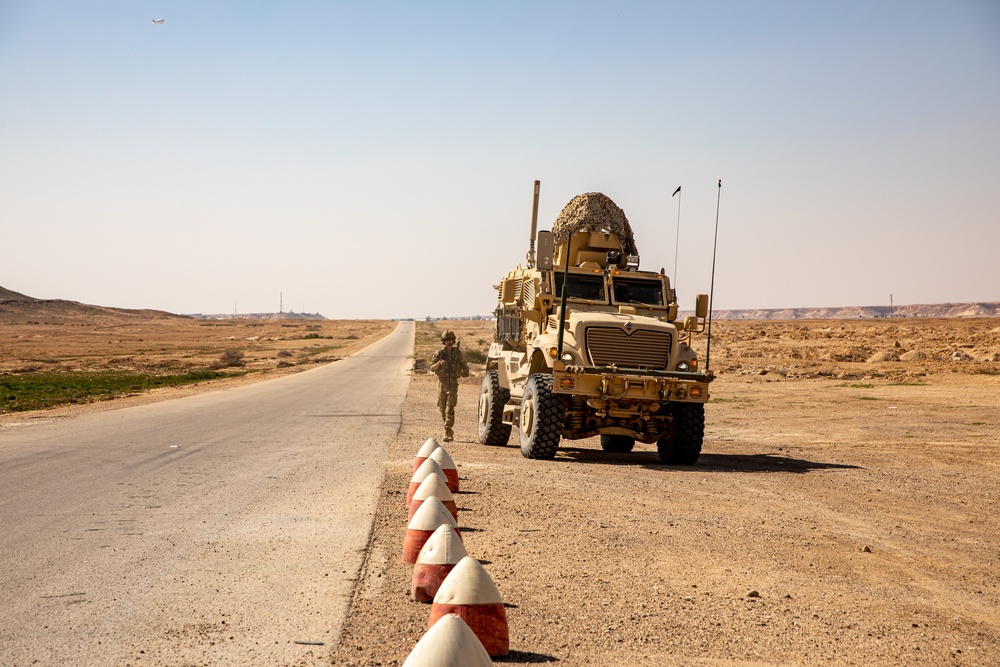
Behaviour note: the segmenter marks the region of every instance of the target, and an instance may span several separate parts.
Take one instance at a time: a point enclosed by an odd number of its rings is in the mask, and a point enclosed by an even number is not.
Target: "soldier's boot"
[[[445,431],[444,442],[449,442],[453,441],[454,437],[453,429],[450,427],[446,427]]]

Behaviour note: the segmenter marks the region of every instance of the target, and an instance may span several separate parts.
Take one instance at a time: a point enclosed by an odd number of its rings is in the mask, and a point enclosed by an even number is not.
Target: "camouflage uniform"
[[[441,349],[435,352],[431,359],[431,367],[440,362],[440,366],[435,370],[439,383],[438,387],[439,393],[437,402],[445,428],[445,441],[451,441],[453,437],[453,427],[455,419],[455,407],[457,403],[458,381],[459,377],[469,377],[469,368],[460,349],[456,345],[450,348],[446,345]],[[450,331],[446,331],[442,337],[442,343],[448,340],[455,341],[455,335]]]

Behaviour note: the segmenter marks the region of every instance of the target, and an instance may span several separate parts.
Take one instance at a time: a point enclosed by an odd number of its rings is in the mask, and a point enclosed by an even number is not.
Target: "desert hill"
[[[6,323],[47,322],[82,319],[104,320],[109,319],[128,319],[143,320],[185,317],[163,311],[148,309],[134,310],[90,305],[68,300],[55,299],[49,300],[35,298],[0,287],[0,320]]]
[[[148,319],[181,318],[220,320],[232,319],[251,320],[326,320],[321,314],[288,312],[278,313],[218,314],[205,315],[201,314],[180,315],[158,310],[144,309],[139,310],[97,306],[61,299],[45,300],[32,297],[0,287],[0,320],[10,323],[32,321],[46,323],[62,320],[122,318],[129,319]]]
[[[19,299],[28,300],[36,300],[21,294],[7,289],[0,286],[0,301],[9,300],[15,300]]]
[[[790,320],[803,319],[836,320],[887,318],[967,318],[1000,317],[1000,302],[979,302],[974,303],[917,304],[913,305],[883,306],[767,309],[743,309],[714,311],[713,316],[717,319],[748,320]]]

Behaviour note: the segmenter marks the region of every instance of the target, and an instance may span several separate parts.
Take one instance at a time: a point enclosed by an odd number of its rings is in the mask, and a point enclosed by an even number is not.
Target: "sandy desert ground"
[[[514,437],[508,447],[485,447],[474,442],[479,370],[462,385],[456,442],[446,446],[460,468],[459,521],[468,551],[485,564],[506,601],[512,652],[503,664],[558,663],[568,665],[991,665],[1000,664],[1000,518],[1000,463],[1000,320],[716,322],[711,364],[719,376],[713,385],[703,455],[694,468],[661,466],[653,446],[638,445],[631,455],[604,454],[597,439],[565,442],[553,462],[522,459]],[[401,563],[406,513],[403,506],[414,454],[425,438],[442,434],[435,410],[435,380],[419,370],[433,349],[434,332],[419,324],[416,372],[410,386],[403,428],[392,449],[370,547],[342,641],[332,656],[337,665],[400,665],[426,628],[429,608],[409,599],[411,569]],[[438,322],[436,331],[453,328],[468,348],[489,337],[488,323]]]
[[[507,447],[484,447],[475,442],[476,405],[482,365],[463,381],[455,441],[448,446],[460,472],[459,521],[469,553],[483,562],[506,600],[512,652],[503,664],[556,662],[566,665],[813,665],[1000,665],[1000,517],[1000,319],[715,322],[711,364],[715,373],[702,458],[695,467],[661,466],[652,446],[638,445],[630,455],[604,453],[596,439],[565,441],[553,462],[522,459],[514,437]],[[455,329],[465,349],[485,349],[492,335],[489,321],[418,323],[416,357],[401,431],[392,444],[367,557],[360,571],[349,620],[330,660],[337,665],[400,665],[426,628],[429,606],[410,601],[410,568],[401,563],[406,514],[404,499],[414,454],[425,438],[442,434],[435,407],[436,381],[424,368],[442,330]],[[227,345],[245,345],[250,363],[285,373],[307,365],[278,366],[279,361],[348,354],[393,323],[258,322],[198,323],[184,333],[163,322],[141,327],[139,323],[84,322],[56,343],[58,325],[6,323],[0,328],[0,357],[4,365],[109,363],[115,359],[172,364],[210,361]],[[126,400],[154,400],[218,385],[208,384]],[[302,338],[309,333],[342,337],[344,346],[310,355],[311,346],[340,345],[339,339]],[[46,413],[21,413],[0,420],[37,418]],[[268,376],[255,372],[240,382]]]

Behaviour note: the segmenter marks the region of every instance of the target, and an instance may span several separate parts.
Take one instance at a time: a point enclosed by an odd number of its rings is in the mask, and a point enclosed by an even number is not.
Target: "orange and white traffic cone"
[[[509,630],[503,601],[494,583],[479,561],[471,557],[464,557],[452,570],[442,583],[434,598],[430,613],[428,628],[432,627],[438,620],[451,613],[459,615],[469,626],[479,639],[490,656],[506,656],[509,652]]]
[[[449,509],[456,520],[458,515],[456,502],[443,477],[436,473],[430,473],[420,484],[415,491],[410,501],[408,520],[412,519],[415,513],[426,499],[433,496],[437,498],[443,505]]]
[[[404,540],[403,551],[403,563],[414,565],[421,549],[433,533],[440,525],[447,524],[452,526],[456,533],[460,535],[455,519],[449,510],[434,496],[424,501],[409,522]]]
[[[436,461],[444,473],[449,488],[452,493],[456,493],[459,489],[459,480],[456,466],[450,454],[443,447],[439,447],[430,454],[429,459]]]
[[[426,458],[428,458],[433,451],[440,446],[436,439],[432,438],[428,438],[423,444],[419,450],[414,461],[412,473],[416,471]]]
[[[431,602],[442,582],[460,560],[468,555],[467,551],[460,537],[449,524],[440,525],[425,543],[417,557],[411,583],[411,595],[414,600],[420,602]]]
[[[460,617],[453,613],[445,616],[424,634],[404,662],[402,667],[487,667],[494,664],[489,655],[476,635]]]
[[[412,498],[417,489],[430,473],[436,473],[445,479],[445,474],[438,462],[431,458],[423,462],[411,478],[408,488],[406,499],[406,506],[409,508]]]

